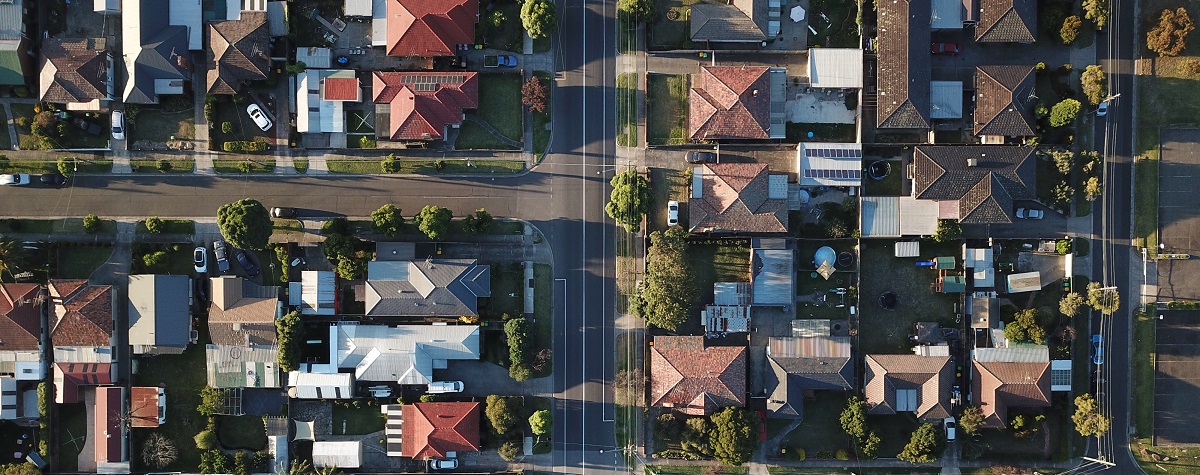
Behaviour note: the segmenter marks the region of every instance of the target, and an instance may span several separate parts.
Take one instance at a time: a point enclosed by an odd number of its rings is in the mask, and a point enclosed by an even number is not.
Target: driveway
[[[481,396],[493,395],[516,396],[531,395],[548,396],[554,392],[552,377],[545,377],[522,382],[518,382],[509,377],[508,370],[493,363],[482,361],[456,361],[450,362],[449,367],[443,370],[435,370],[435,380],[442,381],[465,381],[464,391],[461,396]]]

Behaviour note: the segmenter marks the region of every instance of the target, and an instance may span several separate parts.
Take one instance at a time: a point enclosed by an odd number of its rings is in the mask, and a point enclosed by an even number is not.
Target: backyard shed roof
[[[298,47],[296,50],[296,59],[297,63],[304,63],[306,68],[317,69],[326,69],[331,67],[332,63],[332,52],[330,48],[314,47]]]
[[[863,88],[863,50],[856,48],[809,48],[808,53],[808,71],[811,87],[818,88]]]
[[[709,305],[702,312],[702,320],[705,326],[705,330],[709,332],[745,332],[749,331],[751,309],[749,306],[733,305]]]
[[[348,373],[342,373],[326,374],[291,371],[289,375],[289,396],[300,399],[349,399],[353,397],[354,374]],[[344,465],[338,465],[339,467],[352,468]]]
[[[362,441],[318,441],[313,443],[312,454],[314,467],[335,467],[341,469],[361,467],[362,451]]]
[[[963,83],[960,81],[930,81],[930,117],[934,119],[958,119],[963,117]]]
[[[876,237],[900,237],[900,216],[899,197],[891,196],[863,196],[861,203],[861,236],[865,238]]]
[[[356,16],[371,17],[373,13],[373,0],[344,0],[344,15],[349,16]]]
[[[920,243],[917,241],[900,241],[895,243],[894,248],[894,255],[899,258],[914,257],[919,257],[920,253]]]
[[[754,305],[771,306],[784,306],[791,305],[794,301],[793,283],[794,255],[793,250],[779,250],[753,249],[751,259],[751,279],[753,296],[752,300]]]
[[[1006,277],[1008,292],[1013,293],[1028,292],[1040,290],[1042,285],[1040,272],[1028,272],[1026,273],[1011,274]]]

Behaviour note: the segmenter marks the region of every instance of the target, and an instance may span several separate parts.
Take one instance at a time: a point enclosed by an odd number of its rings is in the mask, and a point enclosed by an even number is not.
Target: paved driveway
[[[485,396],[494,394],[507,396],[530,395],[538,395],[547,396],[554,392],[552,377],[539,378],[522,382],[518,382],[509,377],[507,369],[486,361],[455,361],[450,363],[448,369],[442,370],[435,370],[435,379],[439,381],[464,381],[465,385],[462,396]]]

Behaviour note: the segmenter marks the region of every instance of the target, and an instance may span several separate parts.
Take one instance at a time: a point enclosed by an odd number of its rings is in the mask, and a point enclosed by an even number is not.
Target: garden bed
[[[213,159],[214,170],[218,173],[228,174],[247,173],[273,173],[275,166],[274,159],[257,159],[251,160],[229,159]]]
[[[191,173],[195,167],[195,160],[190,159],[168,159],[164,160],[142,159],[131,159],[130,163],[133,173],[147,173],[151,174],[172,173]]]

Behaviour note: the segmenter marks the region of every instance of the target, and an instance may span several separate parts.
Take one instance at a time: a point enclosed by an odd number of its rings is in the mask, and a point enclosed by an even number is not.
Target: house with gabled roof
[[[128,338],[134,354],[181,354],[192,340],[190,295],[192,288],[191,277],[184,275],[129,275],[128,280]]]
[[[272,347],[276,345],[276,334],[275,321],[281,314],[281,304],[279,298],[279,286],[261,286],[243,278],[234,276],[211,277],[211,299],[208,322],[209,332],[213,345],[246,346],[250,345]]]
[[[732,45],[757,48],[760,43],[767,40],[768,4],[767,0],[735,0],[729,3],[717,3],[699,2],[692,5],[688,19],[690,27],[690,39],[695,43],[714,43],[728,47]],[[779,19],[777,15],[774,19],[774,26],[777,32]]]
[[[456,55],[456,45],[475,43],[475,25],[478,20],[479,10],[479,0],[384,0],[386,4],[386,44],[387,54],[391,56],[410,56],[423,57]]]
[[[36,284],[20,283],[0,283],[0,379],[8,379],[34,381],[43,379],[42,358],[41,354],[43,347],[42,332],[41,308],[44,297],[42,287]]]
[[[368,263],[367,278],[365,289],[366,315],[371,316],[403,316],[454,317],[478,314],[478,299],[491,296],[490,266],[480,264],[475,259],[428,259],[401,261],[372,261]]]
[[[914,413],[919,420],[939,420],[951,415],[950,391],[954,381],[954,368],[949,356],[888,355],[877,354],[865,356],[865,396],[868,407],[868,414],[895,414],[905,412]]]
[[[352,374],[357,381],[384,381],[407,385],[426,385],[435,382],[433,371],[447,368],[450,361],[463,360],[478,360],[480,356],[480,327],[473,325],[401,325],[397,326],[361,325],[339,322],[329,326],[327,342],[329,346],[328,357],[318,362],[301,363],[299,372],[321,374]]]
[[[122,52],[125,80],[124,90],[121,95],[124,103],[145,104],[158,104],[163,95],[180,95],[185,93],[185,84],[191,80],[193,67],[189,51],[204,48],[200,0],[171,0],[167,2],[153,4],[143,1],[126,1],[120,8],[122,31]]]
[[[104,38],[84,39],[67,39],[47,38],[42,42],[39,81],[39,99],[44,102],[62,104],[69,110],[98,111],[110,104],[114,95],[113,61],[112,56],[105,51],[105,42]]]
[[[91,285],[85,280],[51,280],[47,286],[54,313],[50,318],[51,323],[50,336],[53,347],[55,394],[57,403],[71,403],[80,401],[79,387],[109,384],[113,381],[113,339],[115,304],[112,287],[107,285]]]
[[[241,11],[239,19],[212,22],[208,23],[208,39],[207,90],[208,94],[221,94],[230,95],[237,94],[244,83],[250,81],[265,80],[270,72],[270,40],[264,2],[264,11]]]
[[[1048,347],[1044,345],[1021,344],[994,348],[977,348],[972,351],[972,366],[971,389],[974,399],[984,418],[983,428],[1006,428],[1009,420],[1008,408],[1041,408],[1050,406],[1052,392],[1071,391],[1071,365],[1069,360],[1051,361]]]
[[[878,2],[877,83],[877,129],[910,129],[925,130],[931,127],[930,119],[931,86],[930,75],[931,53],[931,36],[930,32],[931,2],[918,0],[896,0]]]
[[[438,458],[446,458],[450,453],[475,452],[480,450],[481,405],[477,402],[421,402],[402,406],[386,405],[383,410],[390,416],[385,431],[389,440],[399,439],[399,444],[387,444],[388,456],[409,457],[418,460]],[[395,420],[393,408],[400,408],[399,420]]]
[[[652,340],[650,362],[650,402],[652,406],[673,409],[686,414],[700,416],[708,415],[723,407],[742,407],[746,404],[747,362],[747,348],[743,346],[708,346],[703,336],[658,336]]]
[[[975,38],[977,42],[986,43],[1032,43],[1036,41],[1038,5],[1036,0],[979,0],[979,17],[975,29]]]
[[[767,351],[768,367],[764,373],[767,396],[767,410],[776,417],[802,419],[804,415],[804,401],[806,393],[817,391],[848,391],[854,389],[856,376],[851,358],[850,337],[845,331],[834,331],[830,320],[795,320],[803,323],[801,328],[793,327],[793,335],[788,337],[771,337],[768,342]],[[838,328],[849,328],[844,321]]]
[[[759,233],[763,234],[784,233],[788,231],[787,204],[787,174],[772,174],[765,163],[718,163],[693,167],[691,190],[691,198],[688,203],[689,215],[689,231],[693,233]]]
[[[965,224],[985,224],[1012,223],[1015,200],[1035,200],[1036,178],[1036,163],[1033,157],[1034,147],[993,145],[957,145],[953,146],[918,146],[914,148],[914,172],[913,195],[917,200],[933,200],[939,203],[939,219],[953,219]]]
[[[1022,138],[1036,135],[1032,110],[1036,103],[1035,90],[1034,65],[986,65],[977,67],[975,76],[976,92],[976,102],[974,118],[974,134],[981,137],[984,143],[992,143],[1003,144],[1006,138]]]
[[[718,140],[757,140],[780,139],[786,136],[783,104],[785,100],[786,70],[781,68],[742,66],[704,66],[699,73],[693,74],[689,93],[688,134],[693,141]]]
[[[475,110],[479,104],[479,83],[476,72],[389,72],[377,71],[372,73],[373,101],[376,105],[376,137],[387,140],[443,140],[452,128],[457,128],[463,120],[465,110]]]

